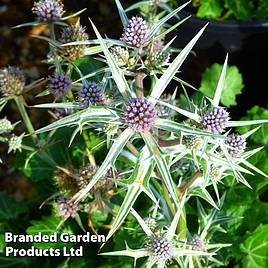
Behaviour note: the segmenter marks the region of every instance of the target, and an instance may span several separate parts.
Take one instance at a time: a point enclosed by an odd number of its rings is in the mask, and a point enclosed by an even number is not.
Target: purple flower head
[[[63,74],[54,74],[52,78],[51,77],[50,89],[53,94],[55,94],[56,97],[60,97],[65,96],[67,92],[70,88],[72,84],[72,82],[68,77]]]
[[[126,42],[126,43],[130,45],[138,48],[142,46],[146,41],[148,36],[148,27],[146,22],[143,18],[136,16],[134,16],[129,20],[126,28],[122,36],[122,40]]]
[[[174,254],[173,250],[173,246],[171,242],[166,237],[158,236],[160,237],[156,237],[152,238],[150,250],[150,253],[153,259],[158,262],[164,262],[172,259],[172,258]]]
[[[38,21],[43,22],[49,22],[61,19],[64,13],[63,6],[62,2],[59,0],[41,0],[39,1],[34,3],[34,5],[32,9],[33,13],[37,15],[37,17]]]
[[[205,114],[202,119],[201,123],[203,124],[204,128],[212,132],[216,133],[220,133],[224,131],[226,129],[228,121],[229,121],[229,114],[226,110],[226,109],[218,107],[214,107]]]
[[[105,95],[101,87],[95,82],[88,82],[81,88],[79,93],[80,99],[80,103],[82,107],[88,107],[91,105],[103,105],[105,101]]]
[[[128,103],[125,109],[123,117],[124,122],[128,125],[128,127],[138,132],[140,132],[149,131],[153,126],[157,117],[157,110],[154,105],[150,101],[145,98],[132,98]]]
[[[226,141],[225,142],[225,143],[228,147],[228,151],[231,156],[233,157],[237,157],[241,156],[241,155],[244,151],[246,147],[246,139],[243,137],[237,134],[232,134],[228,136]]]
[[[192,245],[192,250],[201,251],[206,251],[206,249],[205,244],[201,237],[195,234],[192,238],[190,242]]]
[[[70,199],[66,197],[59,199],[57,203],[58,205],[58,214],[63,217],[65,218],[74,217],[76,216],[78,210],[78,206]]]

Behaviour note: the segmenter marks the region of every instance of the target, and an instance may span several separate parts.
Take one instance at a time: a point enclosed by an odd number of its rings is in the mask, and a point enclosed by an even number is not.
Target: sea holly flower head
[[[127,26],[124,31],[122,38],[122,40],[126,42],[127,44],[135,47],[138,48],[142,47],[147,40],[148,31],[148,27],[146,21],[142,18],[138,16],[135,16],[130,19],[129,20]]]
[[[99,168],[99,166],[90,164],[87,164],[79,169],[77,179],[77,184],[79,188],[80,189],[84,189],[88,184]],[[95,185],[93,189],[93,191],[104,190],[102,189],[107,189],[111,188],[113,176],[113,171],[111,167],[105,174]],[[119,175],[116,173],[117,178],[119,178]]]
[[[205,114],[202,119],[202,124],[204,128],[212,132],[216,133],[220,133],[224,131],[227,127],[227,124],[230,118],[228,113],[225,108],[218,107],[214,107]]]
[[[57,187],[63,193],[67,193],[74,194],[80,189],[77,187],[77,183],[75,177],[72,175],[76,173],[76,171],[72,166],[68,166],[68,167],[61,168],[63,167],[57,169],[54,173],[54,177],[53,178]]]
[[[201,237],[196,234],[194,235],[193,236],[190,241],[191,246],[192,244],[192,248],[193,250],[202,251],[206,251],[206,248],[205,243]]]
[[[63,4],[61,0],[40,0],[36,2],[35,2],[33,7],[32,10],[35,15],[37,15],[37,20],[41,22],[50,22],[54,21],[59,20],[61,19],[65,11],[63,9]]]
[[[196,136],[184,136],[183,139],[183,143],[186,147],[186,148],[196,151],[201,150],[202,147],[204,143],[204,139],[202,137]]]
[[[14,128],[14,127],[10,121],[8,119],[4,118],[2,119],[0,119],[0,134],[7,133],[11,132]]]
[[[80,105],[85,108],[90,106],[93,105],[103,105],[105,101],[105,94],[102,88],[95,82],[88,82],[84,84],[80,90],[79,94],[80,100]]]
[[[56,97],[57,98],[65,96],[68,91],[71,88],[72,82],[69,77],[63,74],[61,74],[55,73],[51,78],[49,87],[51,91]]]
[[[157,69],[159,69],[164,66],[168,64],[170,59],[170,53],[166,51],[161,50],[163,49],[157,49],[159,50],[154,50],[153,52],[149,54],[144,64],[150,68],[151,67]]]
[[[11,66],[6,67],[0,70],[0,93],[4,96],[21,95],[23,92],[25,85],[26,80],[23,72],[20,68]]]
[[[59,216],[61,216],[66,219],[70,217],[74,218],[77,214],[78,209],[78,205],[73,202],[72,200],[67,197],[66,197],[59,199],[57,203],[58,205],[58,212]]]
[[[152,102],[148,100],[145,98],[132,98],[127,104],[124,111],[123,118],[124,122],[128,125],[128,127],[138,132],[142,132],[149,131],[154,125],[155,121],[157,117],[157,110]]]
[[[157,226],[157,222],[155,218],[151,216],[149,216],[145,218],[144,221],[147,226],[153,231],[155,230]]]
[[[66,27],[64,27],[59,40],[62,44],[64,44],[79,41],[85,41],[88,39],[88,35],[85,31],[85,27],[84,27],[79,24],[73,24]],[[75,60],[80,58],[84,56],[87,45],[71,45],[69,46],[64,46],[61,51],[63,56],[71,60]]]
[[[216,166],[212,165],[210,172],[210,176],[212,180],[217,182],[220,181],[220,180],[222,176],[222,172],[220,168]]]
[[[89,164],[80,168],[78,172],[77,184],[80,190],[86,187],[90,180],[96,172],[98,168],[97,166],[94,166],[90,164]]]
[[[9,148],[8,149],[8,153],[12,152],[13,150],[14,154],[17,150],[20,151],[21,151],[22,147],[22,143],[23,135],[19,136],[17,136],[13,134],[9,140],[8,144]]]
[[[246,140],[244,137],[237,134],[232,134],[228,136],[226,141],[225,142],[225,143],[228,147],[228,153],[233,157],[237,157],[241,156],[241,155],[244,151],[246,147]]]
[[[172,259],[174,255],[172,242],[164,236],[157,236],[159,237],[155,237],[151,238],[151,242],[149,248],[150,249],[148,249],[152,259],[157,262],[164,262],[168,261]]]
[[[129,58],[130,56],[128,50],[122,47],[118,46],[115,46],[111,48],[111,52],[116,62],[120,67],[127,66],[129,62]]]

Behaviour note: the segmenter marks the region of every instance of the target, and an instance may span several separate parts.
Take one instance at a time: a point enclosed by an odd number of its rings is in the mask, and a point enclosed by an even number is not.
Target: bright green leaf
[[[241,93],[243,87],[244,87],[243,83],[242,76],[239,72],[238,68],[235,66],[228,66],[226,71],[226,75],[225,80],[223,91],[220,99],[222,104],[228,107],[232,105],[236,105],[236,96]],[[202,78],[200,90],[203,94],[211,98],[213,98],[215,92],[222,68],[222,65],[215,63],[203,73]]]
[[[248,237],[243,243],[240,247],[242,251],[245,255],[242,260],[243,264],[243,268],[261,268],[268,267],[268,224],[264,225],[260,225],[253,233],[248,235]]]
[[[217,18],[220,17],[223,10],[223,6],[222,5],[221,0],[201,0],[200,6],[198,10],[197,15],[199,17],[213,18]]]
[[[254,12],[254,8],[253,1],[251,0],[226,0],[226,4],[228,8],[232,11],[236,18],[240,20],[248,20],[252,19]]]

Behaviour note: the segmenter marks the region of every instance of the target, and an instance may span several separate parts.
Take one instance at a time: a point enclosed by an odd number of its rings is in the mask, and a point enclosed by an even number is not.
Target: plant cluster
[[[45,225],[48,233],[55,231],[79,232],[78,228],[106,234],[107,245],[102,245],[100,255],[121,257],[116,267],[131,267],[132,261],[121,256],[133,257],[137,267],[217,267],[226,264],[225,249],[233,245],[220,237],[229,223],[237,219],[234,213],[223,214],[226,195],[223,185],[225,180],[251,187],[245,176],[256,174],[267,177],[265,173],[249,162],[249,158],[260,152],[263,147],[246,149],[246,139],[259,130],[258,126],[241,134],[235,133],[234,128],[252,126],[267,123],[265,119],[234,121],[228,110],[220,104],[222,94],[225,89],[225,79],[228,72],[227,56],[211,97],[202,96],[196,101],[190,98],[187,91],[196,89],[179,77],[181,66],[204,31],[205,25],[181,51],[172,48],[173,39],[168,41],[168,34],[188,19],[182,19],[172,26],[166,23],[189,3],[172,10],[162,1],[150,1],[149,9],[143,11],[142,15],[129,16],[119,1],[115,0],[122,23],[122,34],[118,40],[102,37],[94,23],[89,21],[97,37],[90,39],[79,20],[74,24],[68,24],[68,19],[78,16],[82,11],[66,17],[63,4],[60,0],[40,0],[34,4],[33,12],[37,17],[35,22],[22,24],[17,27],[47,24],[50,36],[35,36],[49,43],[49,52],[45,60],[51,75],[27,85],[26,78],[17,67],[7,67],[1,70],[0,83],[0,110],[9,102],[15,101],[27,131],[19,136],[10,136],[16,125],[9,122],[6,117],[0,120],[0,141],[9,143],[9,152],[21,151],[17,156],[17,165],[30,180],[37,180],[39,197],[44,203],[40,206],[50,212],[41,220],[33,221],[26,233],[35,234]],[[35,130],[28,113],[28,107],[23,96],[38,87],[45,89],[35,97],[41,98],[50,94],[53,102],[34,105],[33,109],[47,109],[53,115],[54,121],[40,129]],[[70,267],[82,265],[68,259],[54,267]],[[118,243],[120,235],[124,235],[125,246]],[[97,267],[113,267],[106,262]],[[180,89],[183,93],[183,98],[176,95]],[[163,4],[166,11],[159,12]],[[3,228],[10,228],[7,221]],[[72,224],[72,217],[78,225]],[[139,3],[129,9],[139,7]],[[25,209],[16,214],[25,213]]]

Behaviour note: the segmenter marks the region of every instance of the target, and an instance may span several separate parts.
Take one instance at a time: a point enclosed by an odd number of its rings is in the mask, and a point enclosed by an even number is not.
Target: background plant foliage
[[[256,19],[258,20],[267,19],[268,9],[268,0],[259,0],[255,1],[251,0],[193,0],[192,3],[193,7],[197,9],[197,16],[201,18],[219,19],[220,20],[224,19],[225,20],[235,19],[245,21]],[[180,2],[185,2],[184,0]]]

